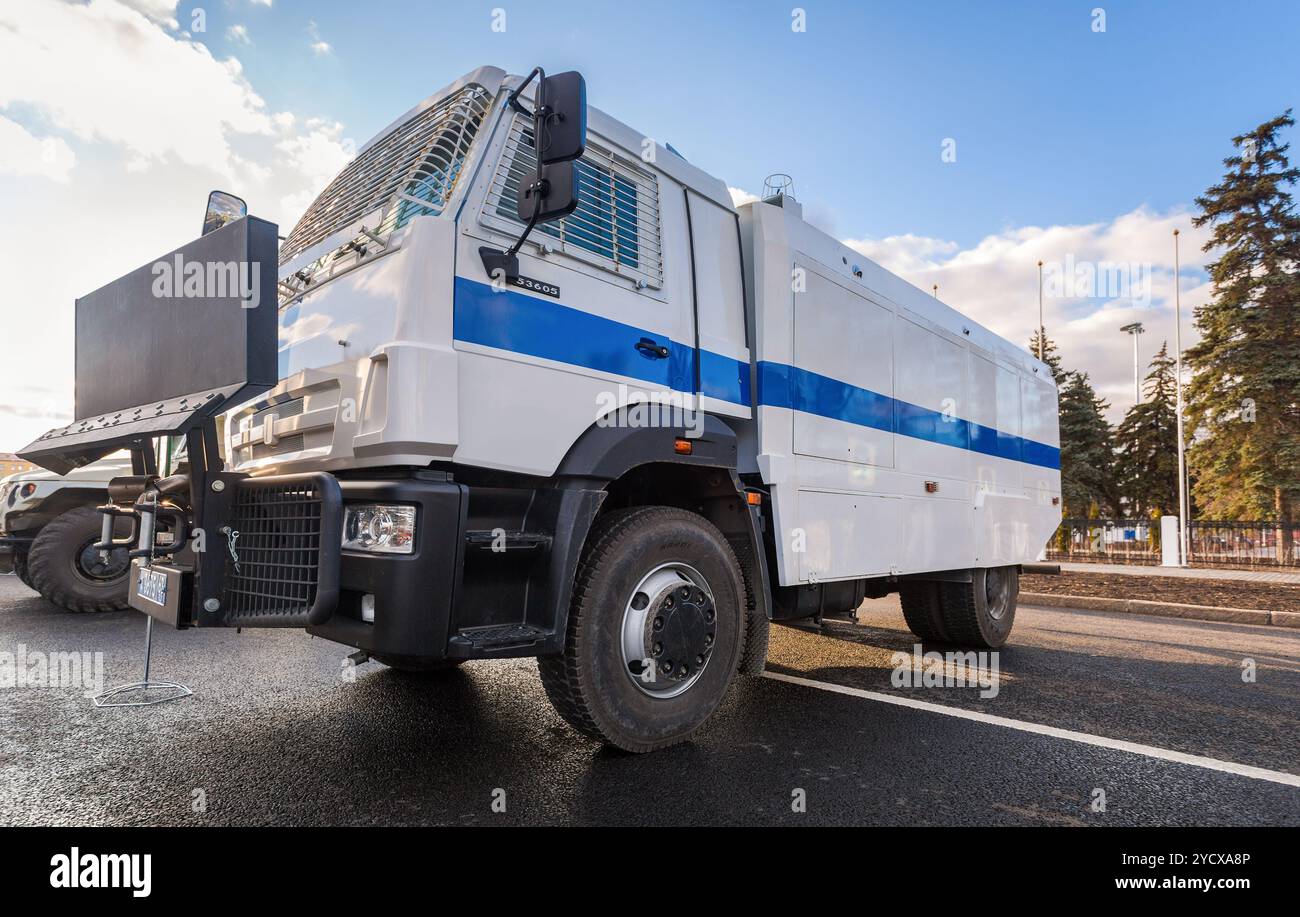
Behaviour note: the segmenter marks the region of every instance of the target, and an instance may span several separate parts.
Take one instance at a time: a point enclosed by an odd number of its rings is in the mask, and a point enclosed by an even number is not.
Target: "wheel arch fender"
[[[751,504],[737,470],[738,445],[736,432],[724,420],[704,413],[697,429],[680,426],[634,426],[601,420],[592,425],[575,441],[556,472],[558,478],[602,491],[601,505],[585,521],[582,532],[575,532],[566,569],[565,601],[559,607],[559,626],[566,624],[568,589],[591,527],[600,512],[626,505],[674,505],[698,511],[717,527],[731,543],[739,561],[752,609],[771,620],[770,581],[764,538],[765,523],[758,506]],[[678,451],[681,439],[691,444],[690,452]]]

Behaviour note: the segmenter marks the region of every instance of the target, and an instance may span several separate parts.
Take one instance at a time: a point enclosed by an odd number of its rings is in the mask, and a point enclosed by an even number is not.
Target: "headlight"
[[[381,504],[348,504],[345,508],[342,543],[342,549],[379,553],[409,554],[413,552],[415,531],[416,507],[407,505]]]

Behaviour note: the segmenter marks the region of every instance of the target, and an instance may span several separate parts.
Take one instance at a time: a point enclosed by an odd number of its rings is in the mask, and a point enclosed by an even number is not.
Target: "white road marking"
[[[763,672],[766,678],[830,692],[1017,730],[1168,761],[1296,787],[1300,787],[1300,776],[1288,773],[1201,756],[1024,721],[882,693],[773,672]]]

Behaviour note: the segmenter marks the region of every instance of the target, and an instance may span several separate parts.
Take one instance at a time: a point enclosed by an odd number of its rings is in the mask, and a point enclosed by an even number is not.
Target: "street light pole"
[[[1135,322],[1121,327],[1121,331],[1130,334],[1133,340],[1135,405],[1141,404],[1139,350],[1138,345],[1138,336],[1145,331],[1141,322]]]
[[[1043,362],[1045,343],[1045,333],[1043,309],[1043,260],[1037,261],[1038,271],[1038,296],[1039,326],[1038,359]]]
[[[1175,330],[1176,352],[1176,429],[1177,441],[1179,504],[1179,529],[1181,565],[1186,566],[1188,562],[1188,526],[1189,504],[1187,490],[1187,481],[1185,451],[1183,378],[1181,334],[1180,280],[1179,241],[1180,232],[1176,227],[1173,231],[1175,246]]]

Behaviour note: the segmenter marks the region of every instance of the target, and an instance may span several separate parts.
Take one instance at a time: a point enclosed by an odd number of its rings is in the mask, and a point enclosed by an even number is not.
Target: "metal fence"
[[[1249,567],[1263,566],[1300,568],[1300,523],[1240,522],[1193,520],[1188,524],[1189,562],[1194,565]],[[1113,519],[1064,519],[1048,546],[1048,559],[1060,561],[1118,563],[1158,565],[1161,561],[1160,528],[1158,521]]]

